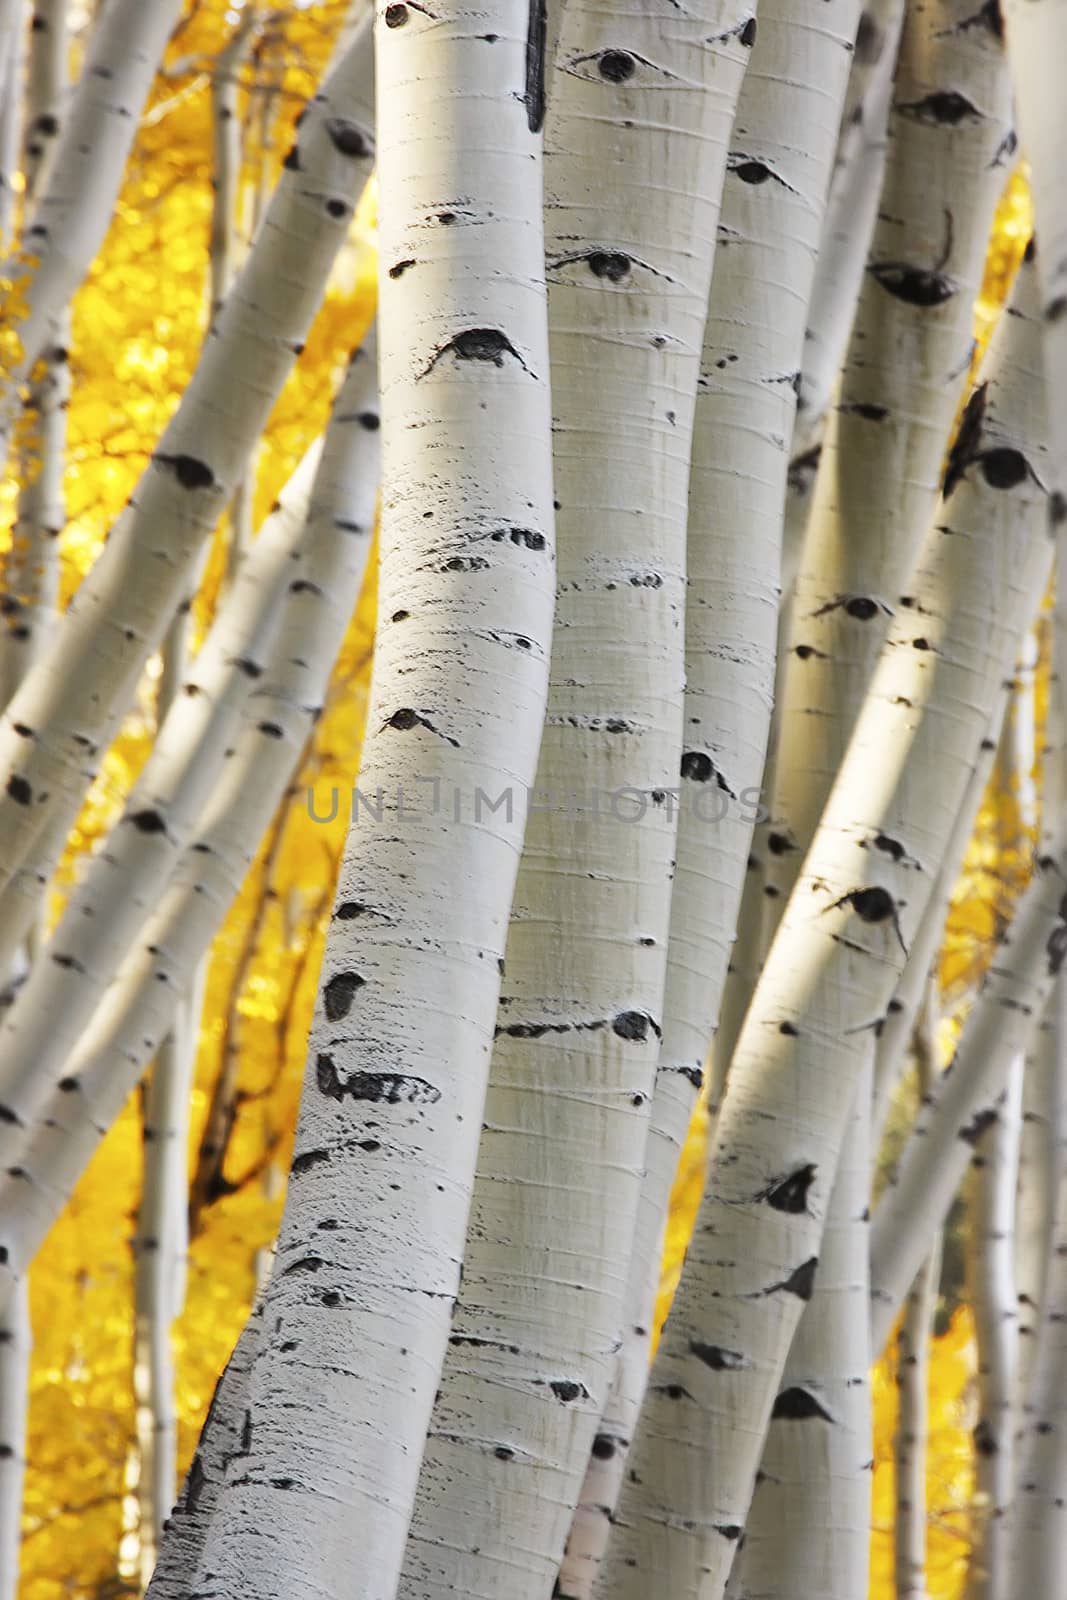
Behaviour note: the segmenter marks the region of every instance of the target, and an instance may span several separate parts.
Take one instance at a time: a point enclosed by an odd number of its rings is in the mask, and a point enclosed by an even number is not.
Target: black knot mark
[[[345,921],[352,920],[366,912],[367,908],[363,903],[348,901],[338,906],[334,914],[336,920]]]
[[[723,776],[706,753],[697,751],[688,751],[683,753],[680,765],[681,777],[700,783],[708,783],[713,777],[719,788],[731,798],[736,798]]]
[[[958,287],[952,279],[939,270],[918,268],[904,263],[874,263],[867,269],[885,291],[901,301],[926,309],[943,304],[958,292]]]
[[[904,859],[906,853],[903,845],[899,841],[879,832],[872,841],[874,847],[889,856],[895,862],[899,862]]]
[[[415,258],[407,258],[396,263],[388,269],[388,275],[390,279],[395,280],[400,278],[405,271],[417,264]]]
[[[977,1146],[982,1136],[998,1119],[997,1111],[993,1108],[986,1108],[977,1113],[969,1124],[959,1130],[959,1138],[973,1147]]]
[[[400,1104],[433,1104],[441,1099],[441,1090],[419,1077],[396,1073],[376,1073],[361,1071],[344,1080],[340,1078],[332,1057],[327,1054],[319,1054],[316,1063],[316,1083],[319,1090],[325,1097],[341,1102],[346,1098],[373,1103]]]
[[[977,122],[984,120],[983,115],[973,103],[963,95],[953,90],[934,92],[916,101],[897,105],[896,109],[899,114],[924,123],[955,126],[966,120]]]
[[[987,1459],[996,1456],[999,1452],[999,1444],[988,1419],[983,1418],[979,1420],[973,1432],[974,1443],[977,1454]]]
[[[728,162],[728,169],[745,183],[751,185],[760,185],[771,179],[774,175],[771,168],[761,161],[753,159],[744,159],[738,160],[731,158]]]
[[[404,26],[410,17],[407,5],[400,3],[395,3],[387,6],[384,16],[386,27],[390,29],[394,29]]]
[[[854,596],[847,601],[844,608],[847,615],[856,620],[865,621],[872,619],[878,612],[879,608],[877,602],[867,596]]]
[[[588,1392],[583,1384],[569,1380],[554,1380],[550,1382],[550,1389],[562,1403],[569,1403],[580,1398],[587,1397]]]
[[[526,106],[528,127],[531,132],[538,132],[543,125],[546,102],[545,84],[547,35],[547,0],[530,0],[529,8],[525,68],[525,87],[524,98]]]
[[[885,42],[884,35],[875,18],[868,12],[864,11],[859,21],[854,47],[856,60],[866,65],[872,65],[880,58]]]
[[[213,471],[207,463],[200,459],[184,453],[173,455],[156,452],[152,459],[158,464],[169,468],[173,471],[181,487],[189,491],[214,488],[216,482]]]
[[[295,142],[290,148],[286,155],[282,164],[285,170],[294,171],[301,171],[301,160],[298,146]]]
[[[596,1459],[605,1460],[613,1458],[616,1453],[616,1445],[614,1440],[606,1434],[598,1434],[594,1439],[591,1453]]]
[[[752,48],[756,42],[757,34],[757,21],[756,17],[750,17],[744,23],[738,36],[741,44],[748,48]]]
[[[24,806],[31,804],[32,800],[32,788],[29,782],[23,777],[14,773],[9,779],[6,786],[7,795],[17,804]]]
[[[660,1029],[647,1014],[636,1010],[621,1012],[612,1021],[612,1030],[618,1037],[630,1041],[641,1041],[647,1038],[650,1030],[658,1037],[660,1033]]]
[[[625,82],[634,75],[636,68],[636,60],[628,52],[612,49],[602,52],[597,61],[598,70],[601,77],[607,81],[615,83]]]
[[[776,1210],[790,1214],[806,1213],[808,1192],[815,1178],[817,1169],[814,1164],[808,1163],[775,1182],[757,1196]]]
[[[317,1149],[300,1154],[294,1157],[291,1166],[291,1176],[299,1176],[319,1165],[328,1164],[331,1159],[329,1151],[322,1149]]]
[[[620,252],[592,251],[586,258],[590,271],[597,277],[618,284],[629,274],[632,264],[631,258]]]
[[[691,1339],[689,1346],[690,1352],[712,1371],[736,1371],[744,1369],[749,1363],[741,1352]]]
[[[997,447],[984,452],[979,459],[980,469],[987,484],[993,489],[1004,490],[1015,487],[1029,476],[1029,469],[1026,459],[1019,450],[1009,447]]]
[[[798,847],[793,839],[787,834],[773,830],[767,837],[767,848],[773,856],[781,856],[796,851]]]
[[[1047,965],[1049,976],[1056,976],[1061,970],[1067,950],[1067,926],[1061,921],[1050,935],[1046,945]]]
[[[447,735],[442,734],[429,720],[418,713],[412,707],[398,709],[383,725],[402,731],[406,731],[418,727],[423,728],[444,739],[455,748],[459,748],[459,741]]]
[[[492,328],[474,328],[462,331],[446,342],[437,350],[426,367],[420,375],[420,379],[428,375],[450,351],[459,362],[479,362],[502,368],[506,356],[510,356],[529,374],[530,370],[511,342],[501,330]]]
[[[942,492],[943,498],[948,498],[962,479],[967,469],[978,455],[984,423],[988,394],[988,383],[982,383],[975,388],[968,400],[947,460]]]
[[[889,414],[889,408],[878,403],[868,402],[855,402],[842,405],[840,409],[845,414],[857,416],[862,419],[877,422],[884,421]]]
[[[833,1422],[834,1418],[810,1391],[800,1386],[794,1386],[781,1391],[776,1398],[772,1410],[772,1418],[795,1421],[817,1419]]]
[[[1051,495],[1049,501],[1049,519],[1052,529],[1060,526],[1067,518],[1067,498],[1059,491],[1054,491]]]
[[[779,1034],[783,1036],[794,1037],[799,1037],[799,1031],[795,1025],[787,1020],[779,1023]]]
[[[365,984],[365,979],[356,972],[346,972],[335,975],[326,985],[323,992],[325,1015],[330,1022],[340,1020],[348,1014],[357,991]]]
[[[714,1525],[714,1531],[721,1537],[731,1543],[736,1542],[740,1539],[744,1530],[742,1525],[734,1524],[725,1524],[721,1525]]]
[[[780,1284],[774,1287],[792,1294],[804,1301],[811,1300],[818,1261],[818,1257],[811,1257],[799,1266]]]
[[[356,124],[345,118],[329,118],[325,124],[327,133],[336,149],[345,156],[354,158],[367,156],[372,153],[370,144],[363,130]]]

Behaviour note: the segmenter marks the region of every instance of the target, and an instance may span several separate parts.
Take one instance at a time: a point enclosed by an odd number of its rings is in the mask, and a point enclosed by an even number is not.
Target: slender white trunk
[[[799,1322],[774,1404],[744,1541],[735,1563],[736,1596],[774,1600],[867,1600],[869,1572],[869,1537],[872,1466],[867,1204],[870,1184],[870,1065],[861,1073],[829,1205],[813,1295]]]
[[[66,1074],[42,1107],[42,1121],[24,1133],[24,1151],[0,1188],[0,1225],[7,1251],[3,1272],[21,1276],[93,1152],[173,1023],[175,1005],[189,992],[198,965],[241,882],[321,708],[330,672],[357,600],[371,538],[378,472],[375,339],[373,333],[350,367],[327,437],[305,527],[303,575],[291,583],[267,670],[243,709],[243,724],[178,870],[101,1002],[67,1064]]]
[[[370,803],[350,829],[316,1010],[287,1204],[265,1314],[269,1336],[252,1375],[249,1453],[228,1480],[200,1564],[196,1588],[227,1596],[371,1600],[396,1593],[422,1450],[457,1294],[511,900],[546,703],[554,585],[554,542],[540,147],[543,92],[542,16],[493,0],[477,16],[437,16],[393,0],[377,12],[383,451],[381,622],[360,784]]]
[[[338,60],[308,110],[255,246],[220,313],[180,405],[100,556],[62,619],[54,645],[17,692],[0,726],[0,776],[7,789],[0,801],[0,955],[25,918],[25,900],[36,903],[40,878],[52,867],[34,847],[52,825],[72,820],[144,664],[180,604],[197,553],[215,522],[265,422],[318,306],[335,253],[344,237],[373,156],[370,22],[340,46]]]
[[[604,1550],[647,1375],[662,1235],[678,1157],[700,1087],[720,1003],[758,800],[773,690],[778,607],[775,585],[795,391],[782,376],[796,370],[802,355],[805,315],[856,17],[853,1],[775,2],[761,11],[733,130],[698,390],[689,501],[689,580],[686,598],[686,693],[676,871],[672,903],[662,1041],[623,1321],[623,1347],[588,1469],[561,1579],[561,1592],[582,1600],[590,1594]]]
[[[209,1527],[220,1498],[230,1462],[241,1458],[250,1434],[251,1416],[248,1406],[249,1375],[259,1352],[262,1333],[263,1293],[262,1289],[233,1351],[218,1381],[179,1498],[166,1522],[158,1561],[146,1594],[146,1600],[189,1600]]]
[[[1046,578],[1043,401],[1031,271],[1027,267],[1012,316],[1002,319],[985,379],[969,403],[967,425],[950,459],[944,501],[887,645],[824,819],[770,953],[731,1068],[731,1086],[718,1121],[705,1198],[651,1380],[603,1576],[611,1600],[639,1600],[652,1576],[677,1599],[720,1600],[747,1511],[760,1450],[792,1334],[813,1287],[822,1219],[849,1109],[841,1086],[855,1080],[858,1042],[886,1007],[930,895],[965,788],[969,765]]]
[[[9,405],[18,384],[32,369],[46,343],[54,337],[57,321],[84,277],[106,235],[139,119],[168,37],[181,12],[183,0],[108,0],[92,31],[81,74],[57,138],[51,170],[24,228],[21,252],[7,261],[4,275],[12,280],[11,301],[16,310],[17,345],[10,363],[5,363],[4,389],[0,405]]]
[[[660,1039],[683,755],[685,552],[690,454],[705,316],[731,125],[755,30],[750,0],[703,0],[682,15],[669,0],[610,17],[596,4],[572,0],[563,12],[546,133],[546,244],[559,556],[557,612],[548,708],[537,781],[548,807],[531,815],[518,881],[464,1265],[464,1284],[427,1445],[400,1595],[419,1600],[470,1590],[495,1600],[539,1600],[552,1585],[592,1443],[614,1365]]]
[[[261,20],[254,8],[247,8],[227,43],[216,58],[212,78],[213,198],[209,246],[211,315],[217,314],[236,274],[238,237],[237,229],[238,203],[242,164],[242,145],[239,103],[240,72],[254,45]]]
[[[935,508],[946,442],[971,360],[973,303],[980,285],[993,213],[1003,182],[1003,146],[1011,127],[1010,86],[1000,38],[987,26],[966,26],[972,0],[946,0],[907,12],[903,28],[889,120],[889,149],[878,214],[844,368],[822,449],[809,528],[797,581],[783,694],[767,862],[768,928],[773,929],[800,867],[847,746],[890,618],[906,592],[916,553]]]
[[[1052,1236],[1053,1211],[1058,1183],[1056,1120],[1057,1101],[1063,1099],[1063,1072],[1056,1067],[1066,1056],[1059,1051],[1058,1023],[1063,987],[1057,979],[1031,1040],[1024,1068],[1022,1125],[1020,1139],[1019,1180],[1016,1204],[1015,1269],[1018,1311],[1018,1344],[1014,1401],[1017,1425],[1020,1429],[1026,1416],[1037,1350],[1037,1338],[1045,1292]]]
[[[17,205],[16,177],[19,161],[25,58],[25,29],[26,19],[25,0],[15,0],[5,7],[6,17],[0,21],[0,247],[6,251],[12,246]]]
[[[0,1132],[0,1150],[10,1153],[37,1114],[147,917],[152,913],[215,785],[247,700],[263,676],[276,638],[287,585],[307,581],[308,556],[302,540],[322,442],[311,447],[264,524],[232,590],[226,596],[181,690],[172,702],[118,823],[74,887],[50,942],[40,954],[0,1032],[0,1100],[11,1114]]]
[[[23,205],[31,206],[49,176],[51,160],[66,109],[65,101],[68,79],[68,56],[70,47],[69,0],[34,0],[30,33],[27,114],[23,135],[22,167],[25,187]]]
[[[26,1460],[26,1434],[32,1337],[28,1285],[23,1283],[0,1314],[0,1600],[16,1600],[20,1560],[22,1495]]]
[[[872,1317],[874,1350],[879,1351],[933,1236],[945,1217],[983,1128],[994,1120],[1014,1056],[1025,1048],[1049,995],[1067,943],[1063,917],[1063,877],[1067,869],[1067,831],[1061,827],[1054,849],[1038,858],[1032,880],[999,947],[995,965],[990,968],[967,1019],[953,1063],[921,1111],[894,1176],[876,1211],[872,1235]]]
[[[976,1515],[973,1520],[966,1592],[968,1600],[1009,1600],[1016,1592],[1011,1563],[1011,1519],[1015,1485],[1014,1453],[1015,1435],[1014,1401],[1018,1319],[1014,1268],[1015,1202],[1018,1171],[1023,1057],[1017,1054],[1008,1068],[1006,1088],[996,1102],[994,1118],[975,1140],[968,1197],[967,1270],[969,1296],[975,1319],[978,1354],[978,1419],[974,1430]]]
[[[927,1543],[927,1459],[929,1436],[929,1354],[940,1281],[942,1242],[939,1233],[909,1293],[897,1340],[896,1367],[898,1418],[894,1441],[895,1489],[894,1524],[894,1573],[896,1600],[927,1600],[926,1569]],[[940,1015],[940,984],[933,974],[927,979],[924,1009],[914,1031],[919,1095],[929,1094],[939,1073],[937,1029]]]
[[[914,1031],[924,992],[931,974],[936,973],[947,913],[996,755],[997,738],[987,733],[980,743],[927,911],[910,947],[904,972],[878,1029],[872,1110],[872,1145],[877,1151]],[[1001,693],[989,728],[998,735],[1003,719],[1007,690]]]

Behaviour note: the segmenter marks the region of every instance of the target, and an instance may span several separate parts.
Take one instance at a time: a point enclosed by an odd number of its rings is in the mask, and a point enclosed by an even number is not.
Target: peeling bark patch
[[[525,99],[528,129],[532,132],[539,132],[543,124],[545,111],[545,84],[547,25],[547,0],[530,0],[525,65]]]
[[[9,779],[6,786],[6,791],[9,797],[18,804],[24,806],[29,805],[32,800],[32,787],[26,779],[14,773]]]
[[[959,1130],[958,1136],[965,1142],[975,1147],[986,1130],[997,1121],[997,1111],[991,1107],[978,1112],[969,1124]]]
[[[914,102],[898,104],[895,108],[899,114],[924,123],[956,126],[966,119],[975,122],[984,120],[983,115],[974,104],[963,95],[953,90],[934,92]]]
[[[462,331],[446,342],[437,350],[419,377],[424,378],[450,352],[461,362],[482,362],[503,368],[505,355],[514,358],[526,373],[531,371],[502,330],[490,328],[474,328]]]
[[[334,976],[326,985],[323,992],[325,1013],[328,1020],[338,1021],[348,1014],[357,990],[364,985],[366,979],[354,972],[346,972]]]
[[[831,1422],[835,1420],[811,1392],[798,1386],[785,1389],[779,1393],[775,1400],[772,1411],[772,1418],[791,1420],[807,1420],[817,1418]]]
[[[817,1169],[814,1164],[808,1163],[773,1184],[757,1196],[775,1209],[790,1214],[800,1214],[806,1212],[808,1191],[815,1178]]]
[[[332,1057],[327,1054],[319,1054],[316,1063],[316,1081],[319,1091],[326,1097],[340,1102],[347,1098],[375,1103],[380,1102],[388,1103],[433,1104],[441,1099],[441,1091],[437,1087],[418,1077],[394,1073],[357,1072],[344,1081],[340,1078]]]
[[[690,1340],[689,1351],[712,1371],[735,1371],[744,1369],[749,1364],[743,1353],[719,1346],[708,1344],[698,1340]]]
[[[181,487],[188,490],[210,489],[215,486],[216,481],[212,470],[204,461],[187,454],[168,455],[157,451],[152,459],[157,463],[172,469]]]
[[[613,83],[621,83],[632,77],[637,66],[633,56],[624,51],[610,49],[603,52],[598,59],[598,70],[602,78]]]

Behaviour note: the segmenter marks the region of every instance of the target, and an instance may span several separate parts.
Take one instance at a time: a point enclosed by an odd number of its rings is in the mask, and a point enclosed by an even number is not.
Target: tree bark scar
[[[547,30],[547,0],[530,0],[530,4],[526,56],[526,73],[525,96],[528,126],[531,132],[541,132],[545,111],[545,85]]]

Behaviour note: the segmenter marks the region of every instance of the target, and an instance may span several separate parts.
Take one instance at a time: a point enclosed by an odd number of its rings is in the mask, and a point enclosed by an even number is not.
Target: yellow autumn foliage
[[[240,1051],[240,1106],[224,1169],[230,1191],[208,1207],[191,1248],[186,1306],[174,1330],[181,1469],[188,1460],[215,1382],[250,1305],[257,1257],[276,1231],[322,946],[364,723],[375,609],[373,561],[307,761],[212,949],[201,1029],[190,1146],[195,1156],[213,1081],[227,1045]],[[72,377],[61,587],[65,604],[92,562],[191,376],[206,326],[207,237],[211,208],[210,66],[235,19],[225,0],[191,0],[141,125],[110,234],[73,306]],[[103,1145],[32,1271],[33,1356],[21,1600],[100,1600],[137,1591],[132,1384],[132,1231],[141,1180],[140,1105],[135,1096]],[[259,521],[327,417],[335,376],[373,315],[372,210],[365,207],[257,455],[255,515]],[[290,145],[294,118],[319,78],[347,0],[280,9],[247,70],[240,110],[247,127],[244,206],[248,214]],[[960,1594],[970,1488],[969,1395],[974,1345],[963,1309],[933,1347],[930,1462],[930,1594],[940,1598]],[[147,752],[156,724],[151,669],[78,819],[58,880],[56,900],[117,814]],[[944,956],[947,988],[983,959],[996,910],[987,878],[1004,869],[990,802],[955,905]],[[895,1397],[891,1366],[883,1361],[874,1376],[876,1406],[872,1596],[891,1595],[892,1437]],[[661,1322],[676,1284],[702,1181],[706,1127],[697,1113],[675,1187],[659,1308]],[[1025,184],[1015,179],[998,219],[977,333],[984,337],[1029,230]],[[198,634],[209,621],[223,570],[225,543],[219,534],[194,611]],[[0,550],[10,535],[16,486],[10,479],[0,488]],[[306,802],[313,785],[325,816],[333,786],[342,796],[336,820],[316,822]]]

